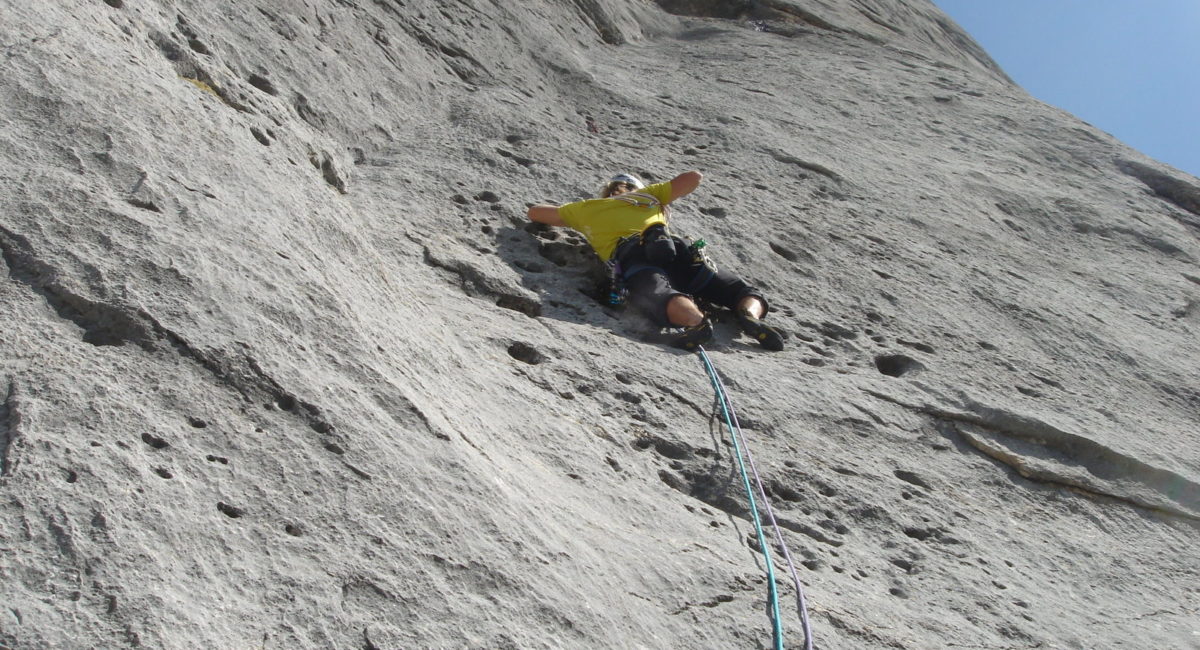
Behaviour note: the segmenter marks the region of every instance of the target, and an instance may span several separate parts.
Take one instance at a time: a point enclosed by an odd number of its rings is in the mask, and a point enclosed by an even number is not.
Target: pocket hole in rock
[[[516,359],[532,365],[536,365],[542,363],[545,359],[541,352],[528,344],[519,341],[511,344],[507,350],[510,356]]]
[[[155,449],[162,449],[168,447],[169,443],[162,439],[149,433],[143,433],[141,437],[144,442]]]
[[[205,55],[211,55],[211,52],[204,43],[195,38],[190,38],[188,42],[190,48],[196,52]]]
[[[253,74],[249,77],[248,81],[251,85],[261,91],[273,96],[279,95],[277,91],[270,80],[260,75]]]
[[[261,144],[265,146],[271,146],[271,141],[265,133],[254,127],[250,127],[250,131],[254,138]]]
[[[925,366],[916,360],[905,355],[895,354],[897,355],[883,355],[875,357],[874,361],[876,366],[880,373],[893,377],[900,377],[912,372],[924,370]]]
[[[246,512],[242,509],[223,502],[218,502],[217,507],[222,513],[231,518],[241,518]]]

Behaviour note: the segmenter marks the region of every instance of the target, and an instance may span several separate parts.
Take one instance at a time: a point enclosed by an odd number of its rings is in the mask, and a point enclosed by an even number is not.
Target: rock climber
[[[688,171],[668,181],[647,186],[635,175],[623,173],[615,176],[601,188],[598,198],[560,205],[538,204],[529,207],[528,216],[532,221],[552,226],[571,228],[581,232],[601,260],[610,265],[615,278],[627,287],[629,301],[659,326],[671,329],[671,345],[690,350],[709,341],[713,335],[712,323],[697,304],[698,299],[733,310],[741,329],[767,350],[783,350],[783,336],[778,330],[761,322],[768,311],[767,302],[758,290],[740,278],[712,264],[700,247],[690,245],[669,232],[669,204],[695,191],[703,178],[698,171]]]

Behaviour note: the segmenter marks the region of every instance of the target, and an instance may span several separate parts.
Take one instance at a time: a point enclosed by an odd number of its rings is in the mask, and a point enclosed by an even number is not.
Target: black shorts
[[[744,297],[753,296],[761,300],[766,308],[767,302],[757,289],[742,279],[722,269],[714,269],[710,263],[696,263],[683,254],[677,256],[676,262],[663,266],[655,266],[636,259],[627,260],[625,276],[630,302],[657,324],[664,327],[671,325],[667,317],[667,304],[675,296],[682,295],[706,301],[733,310]]]

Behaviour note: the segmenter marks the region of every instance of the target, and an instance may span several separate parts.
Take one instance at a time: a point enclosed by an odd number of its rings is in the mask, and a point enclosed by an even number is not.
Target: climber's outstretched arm
[[[567,225],[560,216],[558,206],[546,204],[537,204],[531,206],[528,210],[528,216],[532,221],[552,226],[563,227]]]
[[[674,201],[694,191],[699,185],[702,179],[702,175],[696,171],[689,171],[681,174],[670,181],[671,189],[671,196],[670,201]]]

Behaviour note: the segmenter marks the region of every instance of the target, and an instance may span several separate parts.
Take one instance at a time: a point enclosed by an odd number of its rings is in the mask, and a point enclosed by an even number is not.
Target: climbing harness
[[[718,267],[706,253],[707,242],[703,239],[696,240],[677,253],[677,263],[662,265],[648,260],[643,252],[644,244],[641,233],[620,238],[610,259],[605,263],[610,287],[622,287],[629,278],[646,269],[660,269],[665,270],[682,265],[690,265],[693,275],[687,285],[679,288],[685,294],[694,295],[704,288],[718,274]],[[671,237],[680,247],[685,245],[684,240],[678,237]]]
[[[696,347],[705,367],[731,436],[758,541],[764,560],[768,582],[769,615],[772,622],[775,650],[783,650],[783,631],[773,565],[763,531],[754,491],[751,490],[750,477],[745,468],[749,465],[760,498],[775,533],[775,538],[785,558],[793,581],[797,599],[797,609],[802,623],[805,650],[812,650],[812,634],[803,587],[764,488],[763,484],[737,419],[736,412],[723,383],[711,360],[702,346]]]

